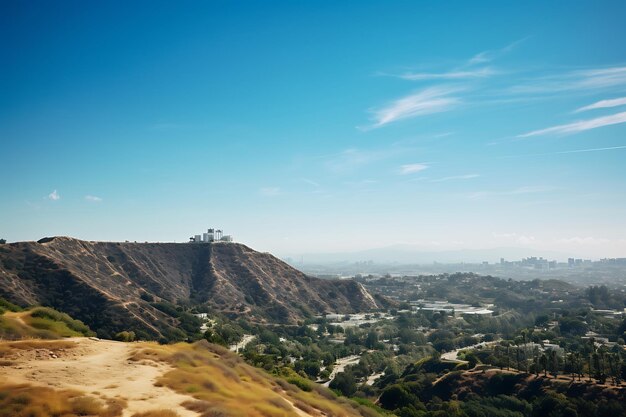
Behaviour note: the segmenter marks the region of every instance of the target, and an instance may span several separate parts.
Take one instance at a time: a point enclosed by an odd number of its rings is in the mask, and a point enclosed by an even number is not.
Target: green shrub
[[[116,340],[124,342],[131,342],[135,341],[136,337],[136,335],[134,331],[124,331],[117,333],[114,338]]]
[[[5,311],[17,312],[22,310],[20,307],[2,298],[0,298],[0,314],[1,314]]]
[[[296,386],[302,390],[308,392],[312,391],[312,384],[310,381],[300,377],[294,377],[296,376],[288,378],[287,377],[287,382]]]
[[[79,334],[86,336],[91,336],[96,335],[82,321],[73,319],[68,315],[47,307],[36,307],[31,311],[30,317],[35,319],[37,318],[50,320],[54,322],[63,323],[69,329]],[[43,321],[33,321],[33,327],[42,328],[46,326]]]

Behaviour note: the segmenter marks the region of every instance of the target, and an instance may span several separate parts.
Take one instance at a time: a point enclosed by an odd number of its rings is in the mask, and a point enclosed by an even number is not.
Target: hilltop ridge
[[[204,244],[164,243],[94,242],[65,237],[52,237],[33,242],[17,242],[0,246],[0,296],[20,305],[47,305],[69,314],[83,321],[104,337],[128,328],[138,328],[151,337],[158,337],[179,325],[176,320],[154,306],[162,301],[174,304],[205,305],[212,310],[234,317],[245,315],[250,320],[261,322],[294,323],[303,318],[327,312],[349,313],[379,308],[381,303],[358,283],[351,280],[324,280],[306,275],[268,253],[260,253],[240,243],[210,243]]]

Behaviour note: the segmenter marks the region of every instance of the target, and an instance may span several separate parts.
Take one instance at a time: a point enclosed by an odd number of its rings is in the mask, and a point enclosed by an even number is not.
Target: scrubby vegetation
[[[56,390],[49,388],[26,385],[0,385],[0,417],[53,417],[68,416],[116,417],[121,416],[126,403],[120,400],[111,400],[104,402],[93,397],[86,396],[76,391],[68,390]]]
[[[626,392],[622,389],[601,387],[591,383],[560,381],[524,373],[504,373],[496,370],[471,372],[455,370],[454,364],[441,362],[437,359],[429,359],[417,363],[410,367],[399,377],[381,380],[377,387],[382,390],[379,401],[381,406],[401,417],[455,416],[462,417],[487,416],[518,417],[538,417],[543,416],[567,417],[626,416]]]
[[[78,320],[73,319],[68,315],[46,307],[36,307],[21,311],[0,298],[0,305],[5,309],[0,316],[0,338],[4,339],[15,340],[27,338],[32,338],[53,339],[65,337],[71,337],[92,336],[96,335],[85,324]]]
[[[174,369],[165,374],[157,383],[168,387],[178,392],[193,396],[197,401],[185,403],[185,407],[208,416],[217,415],[226,417],[243,415],[255,417],[280,416],[298,416],[294,408],[314,410],[335,416],[377,416],[375,411],[358,403],[337,397],[335,393],[295,374],[290,375],[287,382],[281,378],[272,377],[263,371],[247,365],[242,358],[217,345],[212,345],[206,342],[198,342],[194,344],[152,345],[137,352],[131,359],[136,361],[151,360],[165,361],[173,365]]]

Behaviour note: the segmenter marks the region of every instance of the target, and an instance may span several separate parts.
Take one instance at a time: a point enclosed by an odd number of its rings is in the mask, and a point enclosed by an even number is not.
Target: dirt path
[[[441,354],[441,359],[443,360],[460,363],[467,363],[467,361],[461,360],[457,358],[459,352],[467,350],[472,350],[480,347],[484,347],[492,345],[498,343],[500,339],[488,342],[482,342],[472,345],[461,348],[448,352]]]
[[[61,389],[66,388],[78,390],[103,399],[112,398],[121,398],[129,403],[122,416],[129,417],[134,413],[157,409],[170,409],[177,412],[182,417],[198,417],[197,413],[187,410],[179,404],[194,398],[179,394],[165,387],[155,387],[154,382],[170,368],[165,364],[132,362],[128,360],[137,345],[125,343],[85,338],[65,339],[77,343],[76,347],[52,354],[49,349],[14,350],[15,354],[8,358],[14,364],[0,367],[0,379],[9,384],[18,383],[27,383]]]
[[[229,346],[229,350],[234,352],[238,352],[239,350],[243,350],[246,346],[256,338],[256,336],[247,334],[244,334],[242,340],[238,343]]]
[[[345,368],[349,365],[357,364],[360,360],[360,355],[353,355],[347,357],[341,358],[336,360],[333,370],[330,375],[328,381],[322,384],[323,386],[328,387],[332,381],[338,373],[344,372]]]

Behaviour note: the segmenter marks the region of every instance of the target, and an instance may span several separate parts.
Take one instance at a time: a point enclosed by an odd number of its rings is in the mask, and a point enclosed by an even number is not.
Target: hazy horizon
[[[540,2],[466,4],[369,1],[355,6],[349,3],[196,3],[194,8],[179,8],[165,4],[69,2],[64,8],[47,2],[5,2],[0,15],[1,47],[7,64],[0,72],[0,111],[1,162],[0,237],[14,242],[62,234],[88,240],[183,241],[214,226],[253,248],[285,256],[289,254],[354,252],[406,243],[426,252],[514,247],[594,258],[626,256],[626,55],[618,42],[626,37],[625,3],[617,1],[560,4]]]
[[[401,243],[382,246],[375,246],[358,249],[331,251],[320,250],[316,251],[301,252],[273,250],[263,246],[263,241],[257,244],[236,239],[234,243],[240,243],[262,252],[269,252],[282,259],[290,259],[293,264],[303,263],[314,264],[327,264],[349,262],[360,262],[373,261],[377,263],[420,264],[441,263],[445,264],[464,263],[499,262],[502,258],[508,261],[516,261],[533,256],[561,262],[565,262],[568,258],[587,259],[595,261],[605,258],[622,258],[620,254],[614,255],[610,253],[586,254],[575,252],[561,252],[550,249],[543,249],[527,246],[500,246],[473,248],[466,248],[462,247],[445,249],[430,245],[405,244]],[[53,235],[18,241],[7,241],[7,243],[33,242],[44,238],[57,237],[66,237],[95,242],[164,243],[170,243],[189,244],[188,240],[155,240],[129,239],[119,239],[99,240],[66,235]]]

